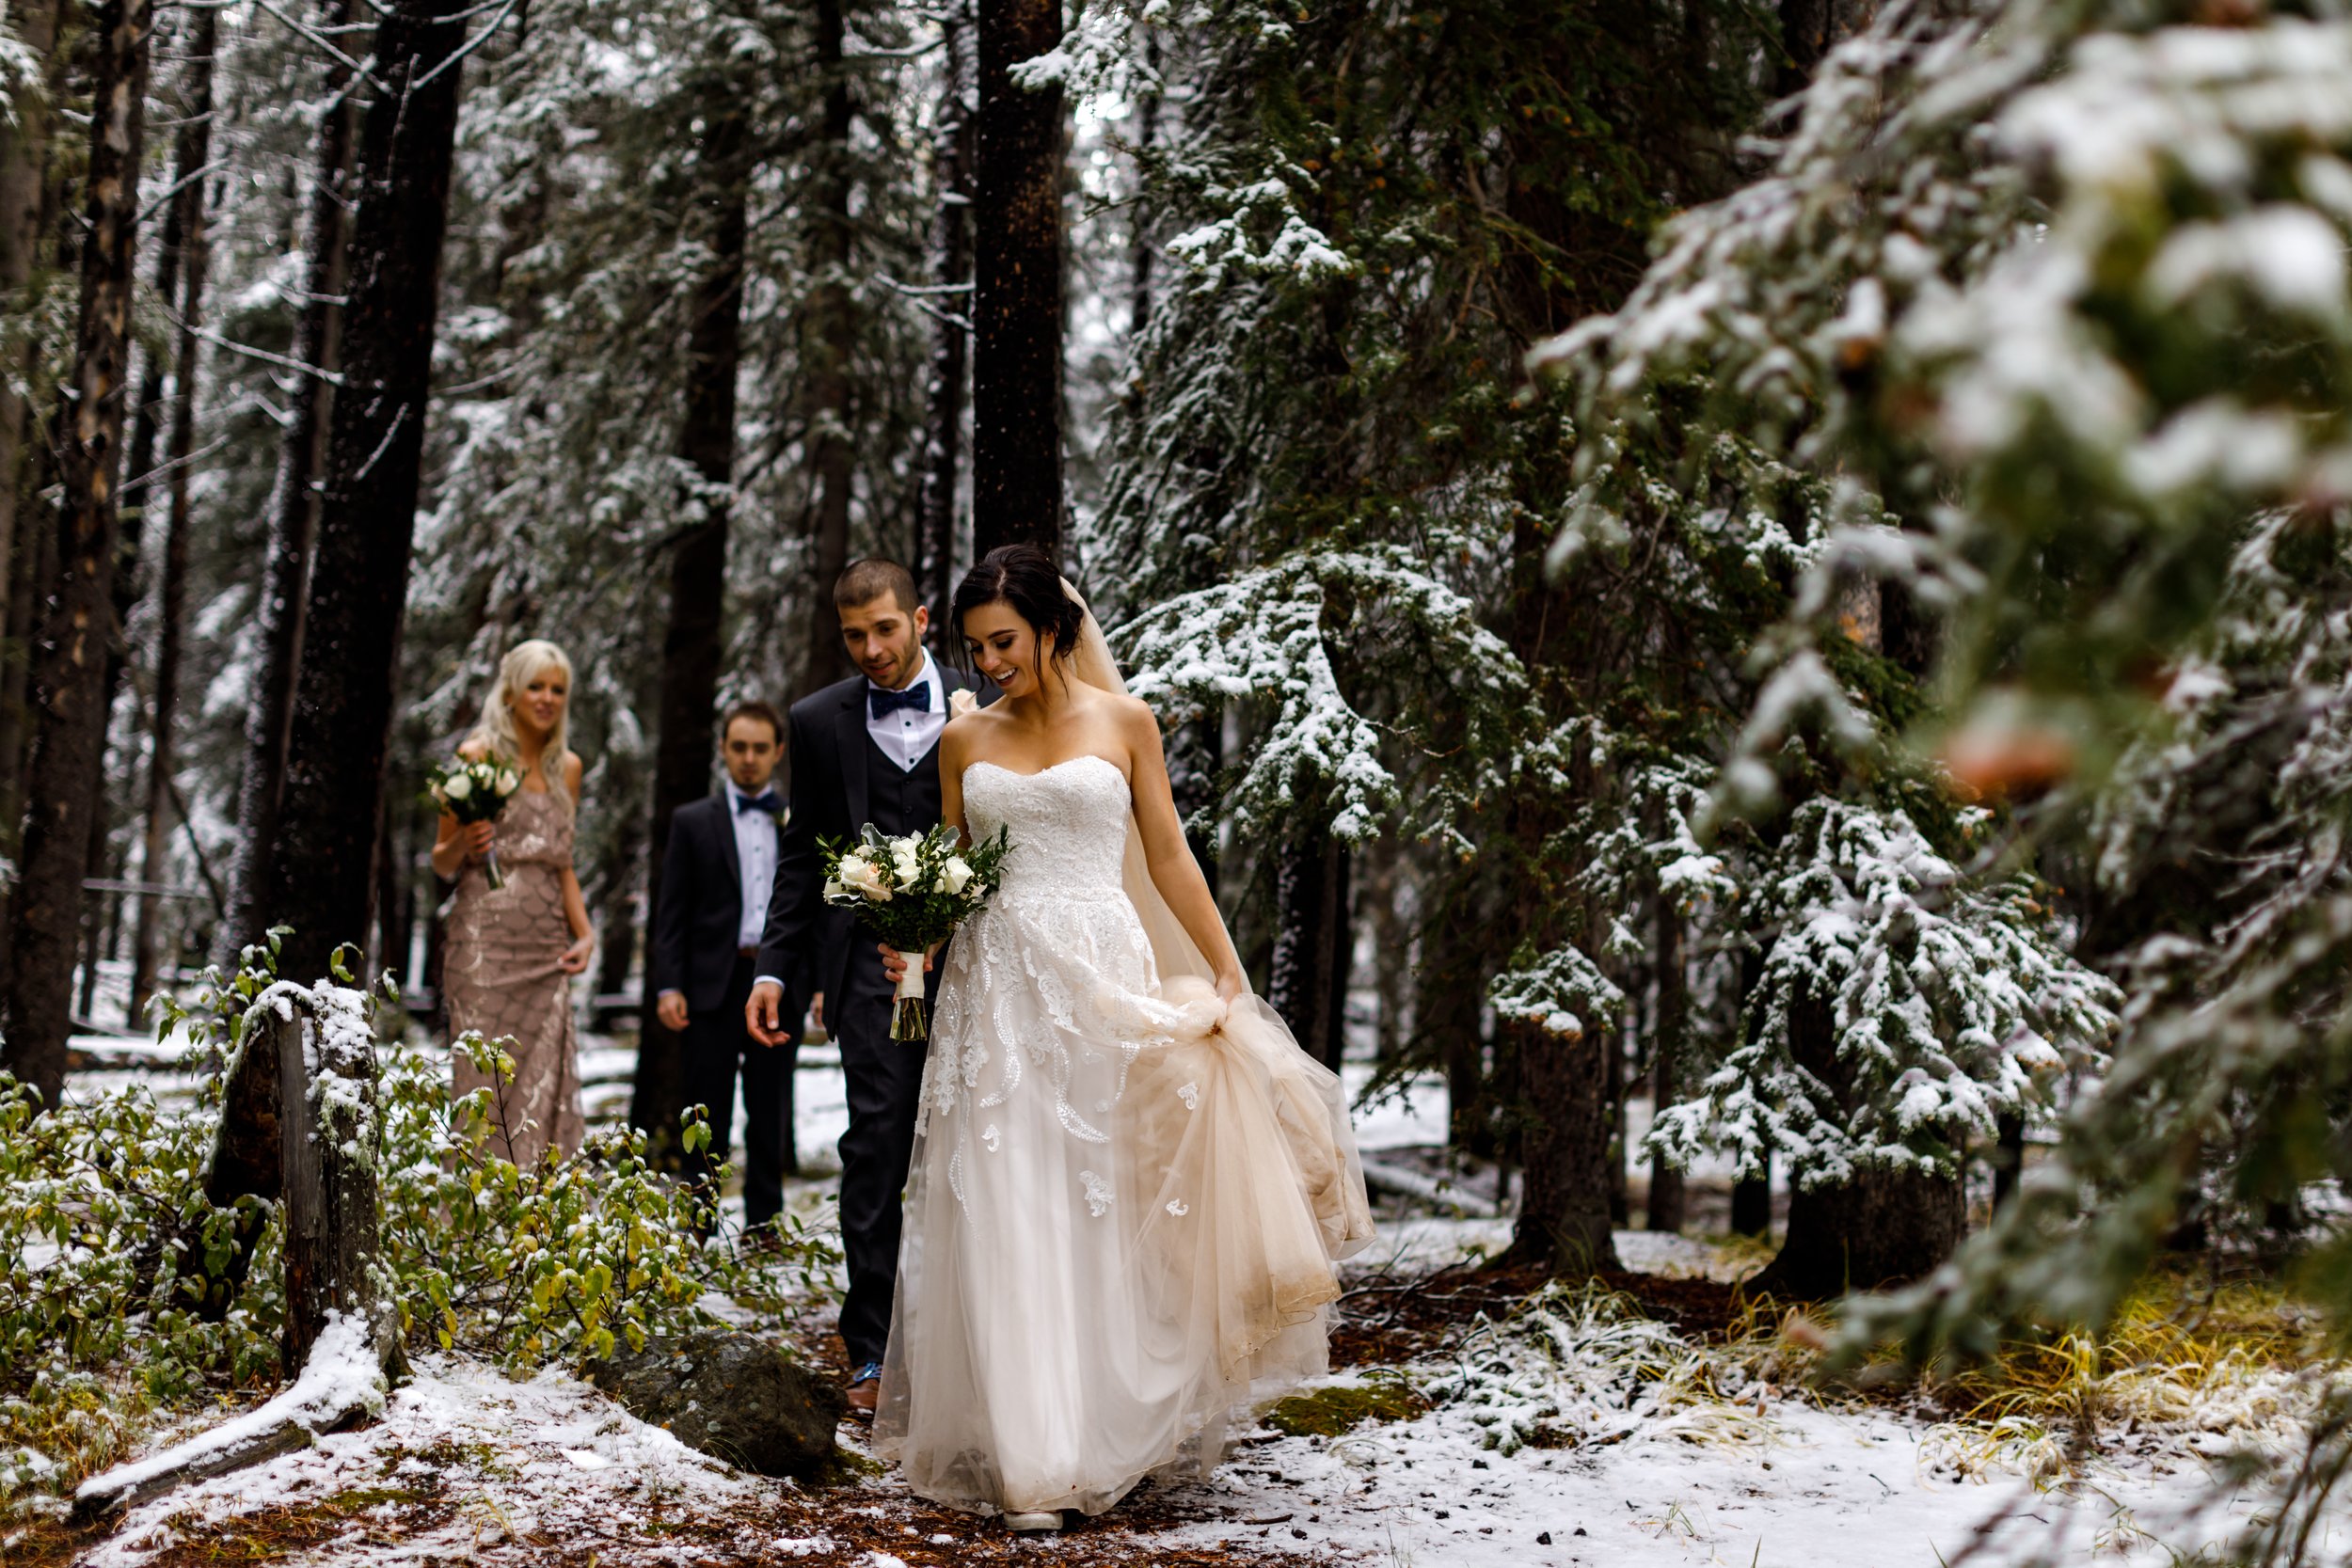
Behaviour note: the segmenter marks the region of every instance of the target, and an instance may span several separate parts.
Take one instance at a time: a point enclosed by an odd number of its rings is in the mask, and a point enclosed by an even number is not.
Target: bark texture
[[[132,294],[135,284],[137,183],[143,143],[153,0],[108,0],[95,12],[95,67],[73,385],[56,420],[63,492],[56,520],[56,563],[30,667],[34,726],[21,878],[12,901],[8,1022],[0,1062],[55,1103],[63,1080],[81,887],[97,803],[88,786],[104,750],[104,665],[115,632],[112,597]]]
[[[243,946],[262,942],[269,918],[260,904],[282,796],[295,681],[302,653],[305,603],[318,508],[314,481],[320,467],[334,387],[325,374],[305,374],[294,396],[269,502],[267,542],[256,610],[258,659],[246,718],[238,799],[238,831],[226,915],[220,922],[213,958],[226,970],[233,968]],[[293,356],[304,366],[331,373],[338,355],[348,227],[345,217],[354,114],[348,102],[351,71],[330,57],[324,71],[324,108],[313,146],[310,188],[304,227],[305,292]],[[321,32],[333,36],[350,21],[350,0],[322,0],[317,18]]]
[[[976,182],[973,408],[974,551],[978,557],[1006,543],[1033,542],[1059,556],[1065,502],[1062,479],[1063,183],[1063,99],[1058,86],[1030,92],[1013,84],[1012,68],[1054,49],[1062,35],[1060,0],[978,0],[978,118]]]
[[[419,481],[458,93],[463,0],[396,0],[378,23],[374,71],[385,88],[368,107],[363,129],[343,335],[344,383],[330,425],[278,829],[263,847],[270,858],[262,907],[293,928],[280,958],[285,974],[322,974],[336,945],[363,942],[369,928],[373,863]]]
[[[850,270],[854,229],[850,210],[853,178],[850,138],[855,108],[845,60],[846,25],[841,0],[815,0],[816,63],[824,79],[819,141],[814,151],[810,198],[809,264],[815,280],[802,328],[810,495],[804,527],[810,575],[806,656],[794,701],[849,673],[833,598],[834,584],[848,562],[850,503],[856,456],[852,436],[856,393],[853,371],[856,327]]]
[[[971,98],[977,72],[975,22],[969,0],[954,0],[941,17],[947,76],[933,138],[934,179],[940,194],[931,234],[933,302],[930,379],[927,393],[925,464],[919,508],[914,569],[918,592],[937,628],[946,628],[957,555],[957,504],[963,456],[962,429],[971,332],[972,198],[977,124]]]
[[[174,170],[181,326],[175,345],[167,474],[167,513],[160,569],[155,578],[157,640],[151,676],[151,744],[143,839],[142,878],[151,884],[163,883],[173,816],[174,738],[189,557],[190,495],[196,397],[201,345],[199,336],[207,270],[203,170],[210,159],[218,11],[207,6],[191,12],[182,126],[176,138]],[[151,891],[138,904],[127,1022],[135,1028],[143,1018],[161,958],[164,900]]]
[[[696,290],[690,330],[680,456],[697,478],[697,495],[682,498],[692,516],[673,555],[661,671],[652,812],[648,829],[647,931],[654,929],[671,820],[678,807],[709,792],[714,744],[714,710],[723,651],[722,620],[733,469],[749,171],[745,160],[744,97],[724,75],[715,77],[704,114],[700,205],[712,266]],[[654,995],[644,997],[638,1065],[632,1094],[630,1122],[652,1135],[663,1158],[674,1157],[686,1090],[682,1041],[659,1022]]]

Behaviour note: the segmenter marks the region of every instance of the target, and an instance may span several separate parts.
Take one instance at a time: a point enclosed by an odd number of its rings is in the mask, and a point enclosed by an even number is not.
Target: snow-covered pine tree
[[[2333,718],[2342,702],[2338,637],[2352,309],[2344,261],[2352,131],[2336,108],[2352,75],[2352,34],[2343,23],[2255,7],[2224,31],[2193,8],[2013,3],[1959,12],[1899,5],[1828,60],[1767,174],[1679,221],[1627,309],[1561,341],[1598,418],[1703,363],[1719,392],[1707,417],[1772,444],[1825,479],[1866,480],[1904,526],[1840,530],[1808,577],[1778,655],[1789,668],[1824,649],[1844,573],[1880,575],[1943,619],[1936,709],[1913,727],[1961,785],[2016,796],[2058,790],[2023,821],[2026,844],[2063,852],[2090,807],[2100,823],[2093,935],[2130,944],[2112,956],[2126,993],[2109,1066],[2010,1203],[1931,1285],[1863,1320],[1865,1334],[1899,1327],[1915,1349],[1951,1340],[1982,1349],[2002,1323],[2101,1321],[2131,1287],[2193,1193],[2221,1214],[2290,1199],[2301,1180],[2339,1170],[2346,901]],[[2251,754],[2276,759],[2265,806],[2187,818]],[[2311,1275],[2337,1314],[2352,1313],[2342,1267]]]
[[[1754,103],[1735,70],[1752,13],[1616,4],[1572,13],[1470,3],[1415,9],[1366,4],[1301,13],[1251,1],[1169,10],[1089,8],[1059,67],[1073,85],[1109,93],[1166,87],[1140,196],[1169,240],[1170,260],[1108,435],[1104,487],[1078,551],[1147,686],[1233,706],[1245,749],[1229,758],[1226,803],[1242,852],[1219,880],[1245,912],[1265,903],[1282,861],[1263,836],[1276,821],[1322,840],[1358,841],[1395,820],[1389,799],[1411,800],[1403,824],[1450,850],[1423,909],[1459,909],[1452,883],[1511,940],[1447,958],[1444,990],[1426,1013],[1455,1027],[1415,1031],[1422,1063],[1453,1055],[1457,1085],[1478,1077],[1477,1003],[1521,937],[1534,955],[1594,940],[1554,836],[1584,781],[1556,763],[1549,731],[1577,710],[1583,609],[1541,578],[1547,523],[1566,502],[1571,433],[1557,405],[1518,400],[1521,353],[1581,312],[1615,302],[1637,276],[1649,221],[1721,181],[1720,152]],[[1539,1127],[1520,1240],[1533,1255],[1608,1260],[1607,1148],[1613,1114],[1605,1019],[1571,1035],[1548,1033],[1507,1014],[1484,1093],[1529,1104],[1518,1121]],[[1156,71],[1137,34],[1148,27],[1165,46]]]

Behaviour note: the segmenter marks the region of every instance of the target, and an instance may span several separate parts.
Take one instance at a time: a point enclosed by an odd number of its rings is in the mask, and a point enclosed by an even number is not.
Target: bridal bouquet
[[[510,764],[492,758],[471,761],[459,757],[428,769],[427,796],[435,805],[466,825],[494,820],[521,784],[521,773]],[[485,857],[485,875],[491,890],[502,889],[504,883],[494,846]]]
[[[909,961],[897,990],[891,1029],[893,1040],[921,1040],[929,1035],[922,956],[984,906],[1000,882],[1002,862],[1009,847],[1006,829],[966,849],[957,830],[942,824],[925,834],[884,835],[869,822],[854,846],[828,840],[819,845],[826,903],[857,911],[863,924]]]

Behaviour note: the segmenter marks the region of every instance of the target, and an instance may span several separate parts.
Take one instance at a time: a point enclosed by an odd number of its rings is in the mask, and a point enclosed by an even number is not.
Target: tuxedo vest
[[[870,821],[885,834],[927,832],[940,822],[942,805],[937,744],[924,755],[913,770],[908,770],[877,745],[869,734],[866,737],[867,808]],[[864,824],[852,824],[853,832]]]

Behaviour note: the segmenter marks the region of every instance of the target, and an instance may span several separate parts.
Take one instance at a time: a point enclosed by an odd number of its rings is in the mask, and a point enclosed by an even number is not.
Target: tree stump
[[[254,1081],[258,1064],[276,1063],[277,1184],[282,1192],[286,1298],[283,1363],[290,1386],[269,1402],[188,1441],[92,1478],[76,1490],[76,1509],[85,1518],[112,1513],[187,1483],[267,1460],[383,1410],[391,1379],[403,1374],[397,1314],[378,1261],[378,1066],[363,992],[326,982],[310,989],[280,982],[254,999],[235,1072],[245,1077],[244,1100],[232,1095],[219,1148],[233,1150],[249,1177],[261,1165],[260,1131],[248,1123],[230,1126],[239,1108],[267,1103],[269,1085]]]
[[[263,1023],[278,1030],[281,1089],[278,1126],[284,1215],[285,1321],[281,1359],[290,1377],[305,1365],[331,1312],[365,1323],[388,1362],[397,1354],[396,1315],[374,1268],[378,1245],[378,1063],[361,992],[323,984],[308,994],[281,985],[264,993],[258,1006],[289,990],[308,1001]]]

